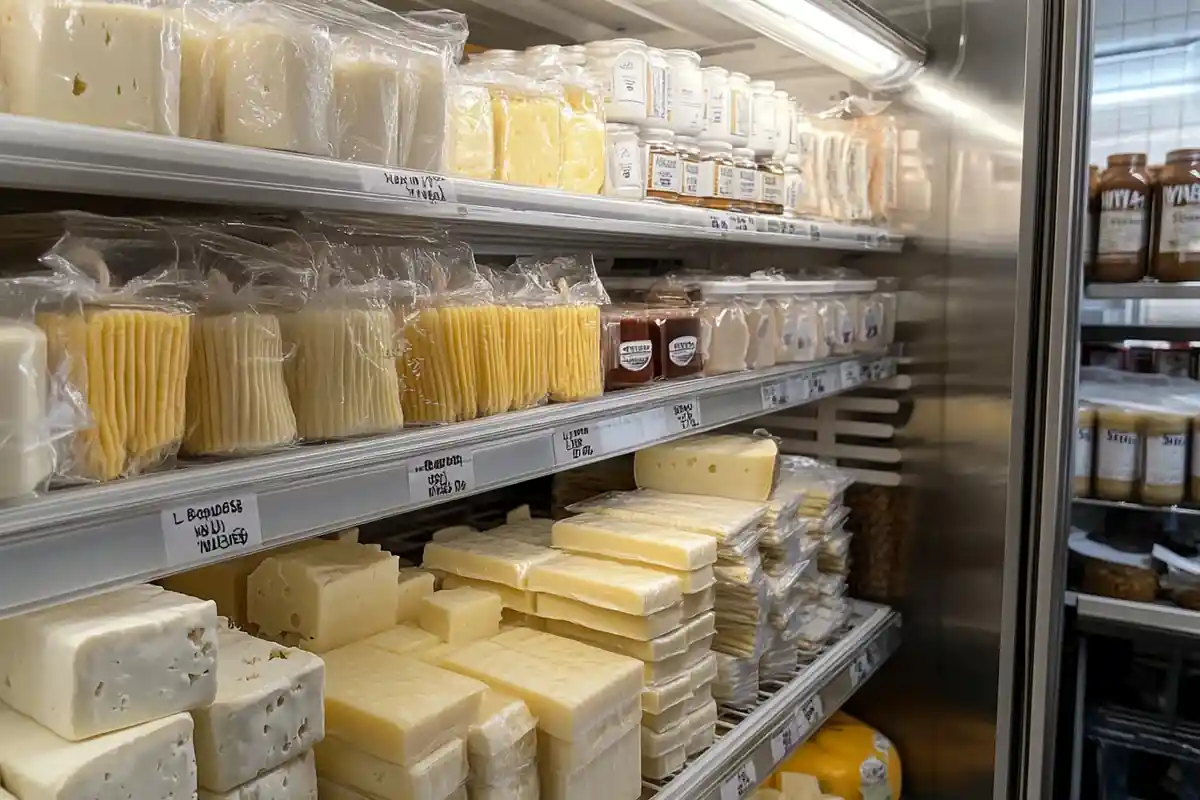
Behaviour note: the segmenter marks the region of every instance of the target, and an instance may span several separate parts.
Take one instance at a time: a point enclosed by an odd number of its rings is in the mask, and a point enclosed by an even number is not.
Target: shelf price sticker
[[[851,361],[840,364],[840,375],[842,388],[847,389],[855,387],[862,382],[862,378],[860,366],[857,362]]]
[[[797,745],[801,738],[799,728],[795,718],[786,721],[782,729],[771,739],[771,747],[773,759],[776,764],[782,761],[793,748]]]
[[[431,205],[453,204],[457,202],[455,183],[451,178],[440,175],[411,170],[388,168],[367,168],[363,174],[363,182],[365,191],[395,196],[405,200],[421,202]]]
[[[442,500],[473,492],[475,488],[475,478],[472,452],[465,451],[443,451],[421,458],[410,460],[408,466],[409,491],[411,500]]]
[[[871,674],[871,660],[868,652],[863,652],[856,657],[850,666],[850,675],[852,687],[856,688],[862,684]]]
[[[554,457],[556,466],[566,466],[582,460],[596,457],[602,454],[600,433],[595,425],[576,425],[578,426],[560,428],[555,431],[553,440],[554,450]]]
[[[800,705],[795,714],[794,718],[800,739],[816,728],[824,716],[822,702],[819,695],[815,695]]]
[[[161,512],[161,524],[168,562],[172,566],[181,565],[258,549],[262,543],[261,524],[256,495],[252,493],[219,498],[208,501],[171,508]]]
[[[785,382],[778,382],[776,383],[766,384],[761,387],[762,409],[765,411],[773,410],[787,406],[790,400],[789,383]]]
[[[836,374],[833,367],[825,367],[812,371],[808,376],[810,388],[810,397],[821,397],[836,391],[836,387],[835,382]]]
[[[693,398],[674,403],[666,407],[667,416],[666,435],[677,433],[686,433],[699,428],[702,424],[699,399]]]
[[[746,761],[735,770],[733,774],[722,783],[720,793],[721,800],[741,800],[753,792],[758,783],[756,770],[753,761]]]
[[[815,223],[810,223],[808,230],[808,235],[811,240],[818,243],[821,239],[821,227]]]
[[[730,230],[739,231],[755,231],[756,229],[754,218],[745,214],[733,213],[728,215],[729,220]]]
[[[732,223],[730,215],[722,212],[710,211],[707,216],[708,227],[713,230],[726,232],[732,229]]]
[[[812,385],[807,375],[802,375],[797,378],[793,378],[787,382],[787,393],[788,399],[795,403],[802,403],[808,400],[812,395]]]

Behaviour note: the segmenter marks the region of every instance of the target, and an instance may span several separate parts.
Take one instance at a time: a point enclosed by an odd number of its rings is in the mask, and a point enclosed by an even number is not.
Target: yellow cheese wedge
[[[770,438],[732,435],[700,435],[643,449],[635,453],[635,479],[639,487],[665,491],[764,502],[770,497],[775,480],[778,445]]]

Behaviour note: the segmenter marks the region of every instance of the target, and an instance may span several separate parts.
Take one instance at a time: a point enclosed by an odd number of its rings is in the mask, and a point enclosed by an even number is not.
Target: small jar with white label
[[[669,63],[664,50],[657,48],[647,48],[648,99],[646,126],[669,128],[670,124],[671,86],[671,73]]]
[[[746,73],[729,72],[728,88],[730,113],[729,124],[729,141],[737,148],[746,147],[749,143],[753,112],[753,103],[749,77]]]
[[[640,139],[644,156],[646,160],[645,195],[647,199],[669,202],[678,202],[682,189],[682,166],[679,152],[675,145],[675,137],[673,132],[667,129],[648,128],[641,131]]]
[[[1095,432],[1097,416],[1096,409],[1089,404],[1081,403],[1078,410],[1076,421],[1076,430],[1073,453],[1073,495],[1077,497],[1088,497],[1091,493],[1091,489],[1095,444]]]
[[[762,184],[753,155],[753,151],[748,148],[735,147],[732,154],[736,172],[735,194],[733,210],[748,213],[758,213],[761,200]]]
[[[758,205],[760,213],[775,215],[782,215],[784,207],[785,175],[783,166],[779,161],[767,160],[759,162],[758,167],[759,176],[762,188],[760,201]]]
[[[605,119],[610,122],[637,124],[646,124],[648,102],[648,57],[646,44],[640,40],[624,38],[588,43],[585,49],[589,67],[600,79],[604,90],[605,102]]]
[[[1143,415],[1144,461],[1138,495],[1141,502],[1150,505],[1175,505],[1183,502],[1188,476],[1188,456],[1189,420],[1187,416],[1171,413],[1166,409]]]
[[[732,145],[730,137],[730,113],[729,72],[721,67],[711,66],[702,69],[704,113],[701,141],[707,140],[728,142]]]
[[[778,129],[776,117],[775,82],[770,80],[755,80],[748,83],[751,96],[751,120],[748,146],[754,151],[756,158],[762,159],[773,155],[778,135]]]
[[[1099,407],[1097,414],[1096,460],[1094,490],[1097,498],[1118,501],[1131,501],[1135,499],[1143,442],[1141,431],[1141,414],[1129,409],[1108,405]]]
[[[704,81],[700,66],[701,62],[700,56],[694,51],[681,49],[665,50],[669,71],[668,127],[680,135],[697,136],[703,132],[705,115]]]
[[[713,209],[730,210],[735,202],[737,175],[737,169],[733,162],[733,146],[723,141],[702,140],[698,143],[700,166],[699,190],[702,206]]]
[[[607,196],[633,200],[642,200],[645,196],[644,170],[642,159],[642,147],[636,126],[608,122],[605,126],[606,139],[605,154],[606,164],[604,194]]]
[[[701,205],[700,188],[700,151],[697,141],[691,137],[676,135],[675,144],[680,156],[682,184],[678,203],[695,206]]]

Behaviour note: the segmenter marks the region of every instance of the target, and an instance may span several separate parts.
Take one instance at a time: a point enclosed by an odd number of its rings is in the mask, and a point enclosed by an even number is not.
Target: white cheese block
[[[327,30],[289,16],[280,6],[270,6],[271,14],[268,20],[262,7],[250,8],[243,14],[233,13],[224,28],[217,53],[218,109],[218,139],[229,143],[322,155],[333,155],[331,124],[333,116],[333,46]]]
[[[44,0],[11,0],[7,3],[0,38],[0,50],[12,113],[74,123],[172,135],[179,131],[179,90],[181,66],[179,21],[164,7],[98,0],[72,0],[63,3]]]
[[[672,751],[686,747],[692,733],[692,728],[686,720],[661,732],[642,726],[641,731],[641,745],[643,758],[648,757],[655,758],[663,756]]]
[[[3,320],[0,324],[0,398],[0,499],[9,499],[33,493],[51,473],[54,444],[46,437],[45,420],[48,391],[46,333],[34,325]],[[0,95],[3,89],[3,78],[0,76]]]
[[[679,580],[671,576],[645,568],[584,556],[566,555],[554,561],[536,566],[528,572],[528,590],[557,596],[600,608],[632,615],[648,615],[680,604],[682,596],[682,588]]]
[[[690,572],[715,563],[717,556],[717,541],[710,536],[637,521],[621,519],[598,513],[586,513],[556,522],[553,527],[553,545],[561,549],[631,562],[660,566],[679,571]]]
[[[499,595],[473,588],[463,587],[439,591],[422,599],[419,621],[422,628],[438,636],[441,640],[450,644],[466,643],[498,634],[503,602]]]
[[[397,557],[368,545],[337,542],[323,542],[318,545],[269,557],[249,576],[247,588],[247,617],[262,636],[314,652],[324,652],[389,629],[395,625],[399,594]]]
[[[774,485],[778,447],[774,440],[764,437],[720,434],[695,436],[639,450],[635,455],[635,479],[638,486],[667,492],[705,495],[751,501],[764,501],[770,498]]]
[[[430,542],[424,547],[423,566],[468,578],[499,583],[518,589],[526,589],[527,575],[533,567],[562,558],[561,554],[551,549],[514,540],[508,540],[483,534],[459,536],[450,541]]]
[[[402,624],[383,632],[362,640],[361,643],[401,655],[414,654],[429,650],[439,645],[440,641],[434,634],[411,625]]]
[[[216,693],[217,619],[215,603],[169,592],[155,585],[140,585],[0,620],[0,699],[66,739],[79,740],[211,703]]]
[[[667,709],[685,701],[693,691],[693,684],[690,672],[675,679],[659,684],[647,686],[642,691],[642,704],[643,712],[654,714],[662,714]]]
[[[549,618],[546,622],[547,632],[567,638],[585,642],[609,651],[621,654],[644,661],[658,661],[686,653],[689,647],[684,627],[678,627],[659,637],[645,641],[612,634],[564,621]]]
[[[225,792],[211,792],[201,788],[198,794],[198,800],[318,800],[317,779],[313,754],[309,751],[246,783]]]
[[[0,800],[17,800],[14,796],[5,790],[0,786]]]
[[[573,741],[565,741],[540,730],[537,736],[537,760],[551,771],[561,773],[577,772],[593,762],[607,750],[625,737],[628,732],[638,727],[641,717],[640,700],[633,698],[615,708],[595,723],[580,737]]]
[[[714,723],[694,732],[690,738],[686,746],[686,754],[690,757],[697,755],[713,745],[716,739],[716,723]]]
[[[324,732],[324,665],[319,657],[297,649],[282,647],[235,630],[221,629],[218,637],[217,696],[213,704],[193,711],[199,786],[213,793],[227,792],[292,760],[321,740]]]
[[[640,766],[640,742],[638,729],[630,731],[619,741],[581,770],[569,773],[555,772],[539,761],[542,800],[637,800],[641,793]]]
[[[550,619],[559,620],[622,637],[644,641],[667,635],[680,626],[682,619],[681,604],[677,604],[648,615],[629,614],[597,607],[566,598],[548,594],[539,594],[537,605],[537,615]]]
[[[662,714],[652,714],[648,712],[642,712],[642,727],[658,732],[662,732],[683,722],[687,717],[687,702],[686,700],[663,710]]]
[[[641,760],[642,776],[652,780],[661,780],[668,777],[683,766],[686,761],[687,756],[684,745],[672,750],[657,756],[650,756],[644,753]]]
[[[683,705],[685,713],[690,714],[703,708],[713,699],[712,690],[712,682],[710,681],[701,684],[685,701]]]
[[[492,783],[484,783],[473,777],[468,785],[467,790],[470,800],[539,800],[539,777],[536,762],[531,762],[520,770]]]
[[[0,707],[0,776],[6,786],[22,800],[160,800],[171,797],[183,799],[194,797],[196,790],[196,768],[192,739],[193,721],[187,713],[181,713],[78,742],[65,741],[27,717],[7,708]]]
[[[452,739],[425,758],[410,766],[394,764],[367,753],[341,740],[329,737],[316,746],[317,770],[321,777],[369,796],[386,800],[442,800],[467,780],[468,765],[464,741],[459,738]]]
[[[716,633],[716,616],[714,611],[708,611],[685,622],[682,627],[686,637],[689,649],[695,644],[712,636]]]
[[[523,700],[496,690],[488,690],[484,694],[475,718],[470,727],[467,741],[469,754],[473,764],[476,756],[484,757],[509,751],[536,728],[537,721]]]
[[[402,82],[414,78],[402,70],[397,58],[361,38],[357,40],[350,38],[338,42],[333,64],[334,91],[336,122],[335,126],[334,155],[340,160],[386,165],[398,165],[400,138],[400,105]]]
[[[524,614],[534,614],[536,610],[536,594],[532,592],[516,589],[506,585],[489,581],[478,580],[457,575],[446,573],[442,579],[442,588],[447,589],[468,587],[492,592],[500,596],[504,608],[510,610]]]
[[[683,598],[683,615],[685,620],[690,620],[704,613],[712,610],[715,606],[715,587],[711,587],[692,593],[684,593]]]

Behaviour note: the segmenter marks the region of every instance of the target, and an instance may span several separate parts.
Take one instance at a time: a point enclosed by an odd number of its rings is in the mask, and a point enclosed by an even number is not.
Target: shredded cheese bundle
[[[550,398],[557,402],[569,402],[600,396],[603,391],[603,378],[601,368],[600,333],[600,311],[598,306],[587,305],[551,307]]]
[[[403,382],[403,404],[405,415],[410,422],[444,423],[474,419],[507,411],[512,405],[513,384],[508,362],[503,308],[489,305],[430,308],[421,311],[406,327],[407,350],[397,363]]]

